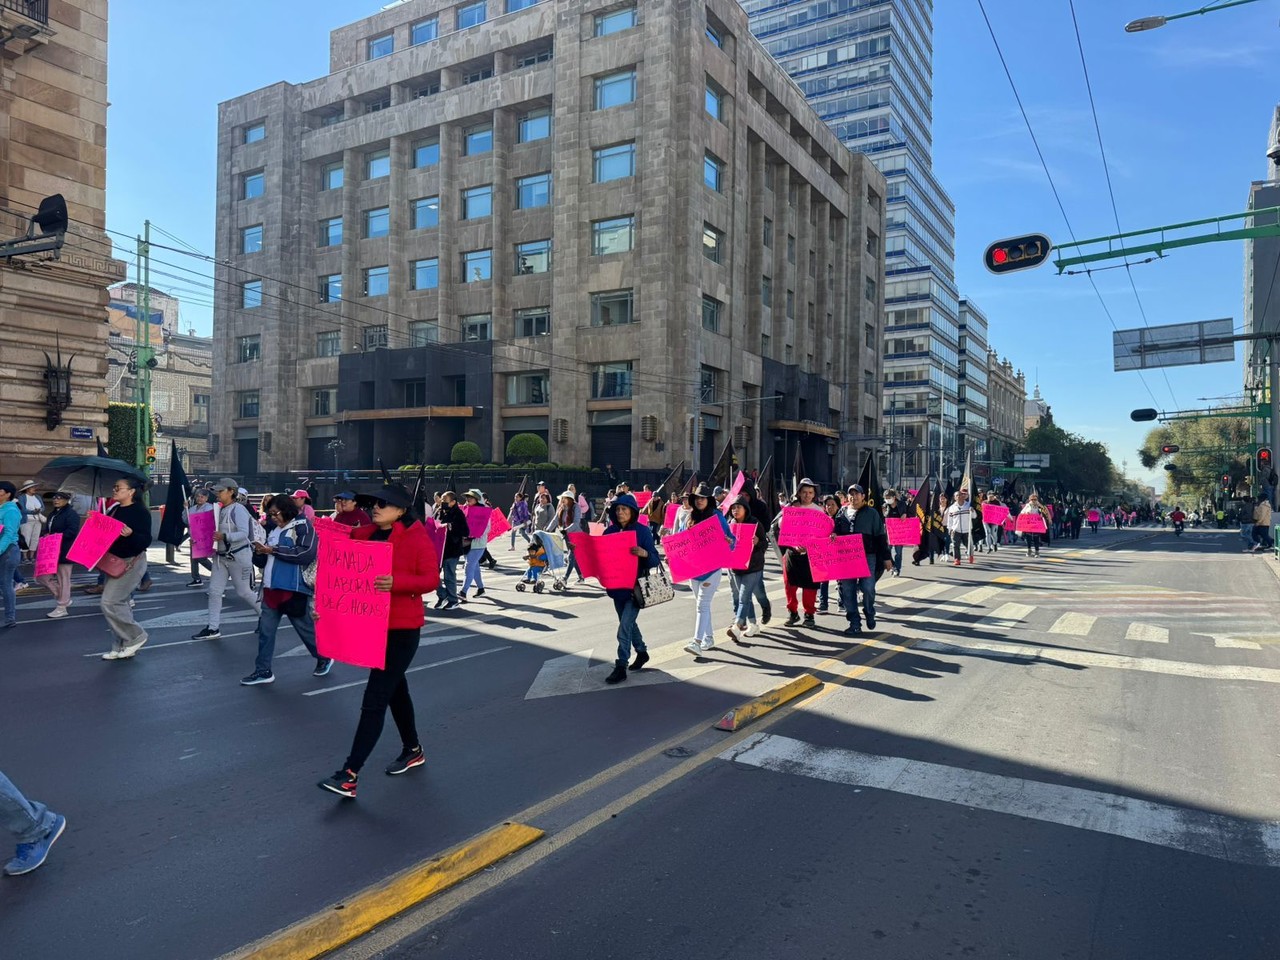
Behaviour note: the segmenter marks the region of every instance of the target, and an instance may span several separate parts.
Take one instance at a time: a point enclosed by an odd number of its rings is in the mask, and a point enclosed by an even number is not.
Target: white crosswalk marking
[[[998,587],[983,587],[969,591],[954,598],[954,602],[973,605],[979,605],[984,603],[989,599],[1001,593],[1002,589]]]
[[[1134,622],[1128,628],[1125,639],[1130,640],[1163,643],[1169,643],[1169,629],[1149,624]]]
[[[1261,644],[1240,638],[1218,635],[1208,635],[1213,637],[1215,647],[1227,649],[1241,649],[1258,650],[1262,649]]]
[[[1085,614],[1072,612],[1061,615],[1049,629],[1049,633],[1086,637],[1096,621],[1097,617]]]
[[[1010,629],[1035,610],[1035,607],[1013,602],[1003,604],[984,619],[989,626],[1002,629]]]
[[[901,596],[919,599],[926,599],[934,597],[955,587],[957,584],[945,582],[924,583],[923,585],[902,593]]]

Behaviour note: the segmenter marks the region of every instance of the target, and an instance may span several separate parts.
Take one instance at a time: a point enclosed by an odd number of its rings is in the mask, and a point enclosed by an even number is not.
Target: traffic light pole
[[[144,222],[144,236],[137,239],[137,255],[138,293],[135,299],[137,318],[135,326],[136,379],[135,464],[149,473],[151,458],[148,451],[152,444],[152,432],[151,375],[153,360],[153,350],[151,344],[150,299],[150,220]]]

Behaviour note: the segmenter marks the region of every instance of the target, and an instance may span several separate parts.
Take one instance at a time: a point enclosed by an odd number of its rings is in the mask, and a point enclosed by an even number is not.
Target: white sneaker
[[[126,659],[133,658],[149,638],[146,637],[134,643],[126,645],[123,648],[117,655],[116,659]]]
[[[685,650],[696,655],[700,655],[703,651],[703,648],[697,639],[693,639],[687,643],[684,647]]]
[[[106,660],[115,660],[120,658],[122,650],[114,649],[107,652],[102,655],[101,659]]]
[[[758,635],[762,629],[757,621],[750,621],[742,635],[749,637]]]
[[[69,615],[65,606],[58,605],[52,610],[46,614],[46,617],[52,619],[57,619],[65,617]]]
[[[135,600],[131,598],[128,602],[129,607],[132,609],[135,607]]]
[[[700,650],[705,652],[714,648],[715,642],[713,638],[709,638],[699,642]]]

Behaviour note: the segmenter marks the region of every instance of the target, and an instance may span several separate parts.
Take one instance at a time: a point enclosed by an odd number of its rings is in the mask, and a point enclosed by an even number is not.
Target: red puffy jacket
[[[440,562],[435,549],[423,525],[415,521],[407,527],[398,522],[392,526],[389,542],[392,546],[392,584],[389,629],[417,629],[425,623],[422,596],[438,589]],[[357,540],[369,540],[378,529],[376,525],[370,524],[352,529],[351,538]]]

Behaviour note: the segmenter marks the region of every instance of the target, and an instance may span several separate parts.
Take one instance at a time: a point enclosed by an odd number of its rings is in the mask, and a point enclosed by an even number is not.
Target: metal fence
[[[48,11],[48,0],[0,0],[0,7],[17,12],[47,27],[49,18]]]

